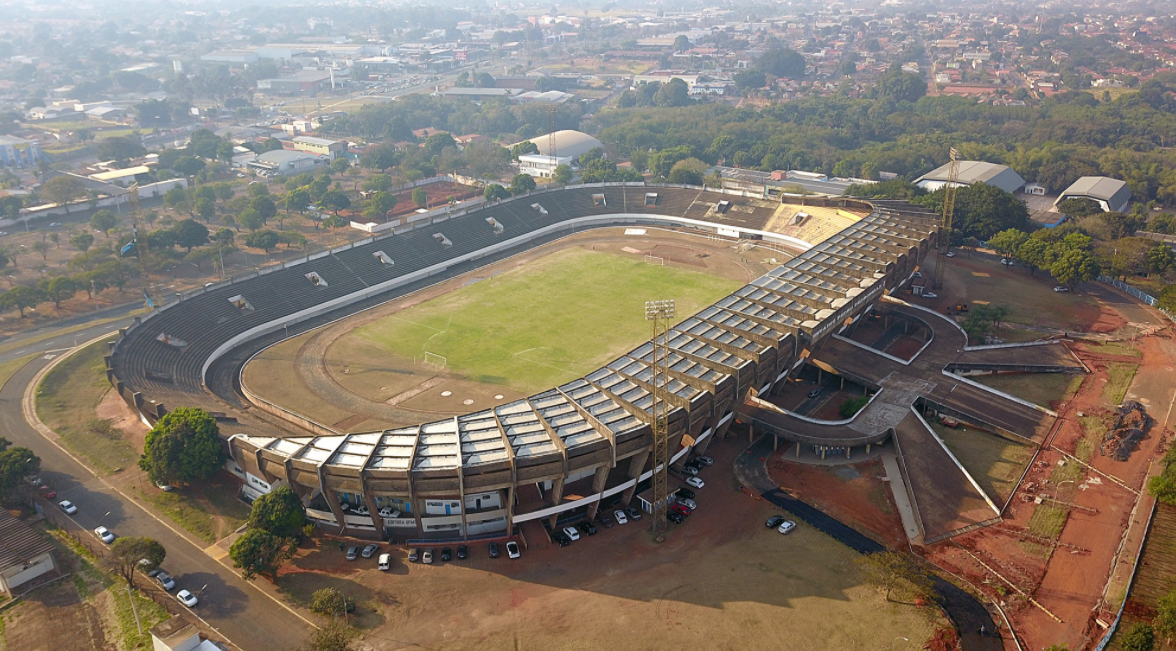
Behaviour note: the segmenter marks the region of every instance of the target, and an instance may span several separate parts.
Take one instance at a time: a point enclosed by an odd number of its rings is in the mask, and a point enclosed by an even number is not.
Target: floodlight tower
[[[148,252],[148,239],[145,232],[140,240],[141,219],[139,195],[139,184],[136,182],[129,187],[127,191],[128,208],[132,221],[132,240],[135,254],[138,259],[141,276],[144,282],[144,296],[146,301],[150,306],[155,307],[150,292],[152,286],[146,256]]]
[[[555,135],[555,131],[557,111],[557,106],[553,103],[547,105],[546,110],[549,124],[548,145],[548,154],[553,160],[557,158],[557,139]]]
[[[665,398],[668,379],[668,332],[671,321],[675,316],[675,300],[656,300],[645,302],[645,319],[651,322],[653,349],[653,398],[651,407],[653,443],[653,508],[651,529],[654,534],[662,534],[667,529],[666,516],[668,501],[668,410]]]
[[[951,147],[948,179],[945,188],[941,231],[938,243],[938,257],[936,261],[934,280],[934,288],[942,288],[945,267],[950,246],[954,207],[959,175],[959,152]]]

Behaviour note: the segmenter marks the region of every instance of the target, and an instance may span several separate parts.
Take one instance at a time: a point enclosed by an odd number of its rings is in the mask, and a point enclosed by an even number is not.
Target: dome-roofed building
[[[561,158],[569,157],[575,159],[585,153],[597,148],[605,147],[599,140],[583,132],[572,130],[562,130],[536,137],[529,140],[537,146],[541,155],[546,156],[557,156]],[[551,141],[554,136],[555,154],[551,150]]]

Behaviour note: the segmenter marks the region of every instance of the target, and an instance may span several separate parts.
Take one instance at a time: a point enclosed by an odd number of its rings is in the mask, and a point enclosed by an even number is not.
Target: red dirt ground
[[[816,466],[788,461],[786,456],[792,447],[779,449],[768,461],[769,474],[783,489],[892,548],[905,547],[906,539],[898,512],[887,483],[880,479],[886,475],[881,460],[873,459],[862,463],[842,466]],[[860,474],[858,478],[847,481],[833,472],[839,468],[851,468]],[[880,506],[881,502],[887,506],[885,512]]]
[[[1002,524],[973,532],[927,549],[926,554],[937,564],[966,578],[1002,603],[1027,648],[1038,649],[1064,643],[1075,651],[1087,648],[1101,638],[1102,631],[1094,622],[1102,606],[1102,595],[1116,562],[1118,550],[1137,496],[1104,476],[1085,470],[1076,482],[1056,485],[1048,481],[1058,462],[1065,458],[1055,447],[1072,454],[1084,434],[1078,414],[1093,415],[1108,409],[1103,393],[1107,380],[1107,364],[1114,361],[1141,363],[1141,370],[1129,395],[1148,400],[1151,415],[1159,422],[1124,463],[1094,452],[1090,463],[1095,469],[1112,476],[1135,489],[1142,487],[1148,464],[1167,432],[1163,431],[1172,379],[1172,375],[1170,330],[1163,335],[1139,339],[1134,345],[1143,352],[1143,359],[1091,353],[1081,346],[1075,352],[1095,371],[1085,379],[1076,396],[1060,407],[1060,421],[1014,496]],[[1058,541],[1081,549],[1036,545],[1018,532],[1026,532],[1035,508],[1033,496],[1052,497],[1060,492],[1060,500],[1074,504]],[[1040,604],[1037,608],[991,572],[995,571]],[[1136,550],[1128,548],[1121,553],[1134,556]]]

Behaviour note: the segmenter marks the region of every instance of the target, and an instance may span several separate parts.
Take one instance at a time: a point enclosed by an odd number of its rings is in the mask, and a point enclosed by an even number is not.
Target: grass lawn
[[[1081,292],[1059,293],[1052,291],[1053,283],[1045,272],[1039,272],[1032,276],[1022,267],[1005,268],[999,264],[971,257],[957,257],[946,268],[947,283],[953,296],[970,303],[1008,306],[1012,311],[1004,321],[1004,329],[1016,329],[1016,324],[1041,326],[1071,330],[1084,330],[1098,318],[1099,310],[1097,303]],[[1009,341],[1026,340],[1011,334]],[[1044,333],[1037,333],[1028,340],[1041,338]]]
[[[36,403],[37,414],[46,425],[55,431],[72,451],[85,457],[101,472],[110,473],[133,466],[140,454],[109,422],[96,418],[95,409],[107,392],[113,390],[106,378],[103,358],[107,345],[104,339],[76,353],[49,372],[37,388]]]
[[[680,320],[741,285],[735,281],[672,267],[649,265],[637,259],[569,248],[522,267],[477,282],[349,333],[346,337],[357,337],[405,358],[423,358],[425,351],[446,357],[448,369],[477,381],[509,386],[522,391],[538,391],[568,381],[597,368],[651,336],[644,315],[644,302],[653,299],[675,299]]]
[[[1053,506],[1044,502],[1035,506],[1034,511],[1030,518],[1028,527],[1031,534],[1049,538],[1055,538],[1061,533],[1070,510],[1064,506]]]
[[[197,485],[170,492],[161,491],[149,485],[141,491],[135,488],[137,495],[182,527],[210,544],[233,532],[248,518],[249,507],[235,497],[240,482],[224,471],[212,478]]]
[[[952,429],[937,423],[932,423],[933,429],[947,445],[952,453],[975,479],[994,502],[1002,503],[1007,499],[1032,455],[1032,447],[1014,442],[986,432],[969,428]]]
[[[1051,403],[1068,399],[1076,393],[1085,376],[1080,374],[1056,373],[1019,373],[1017,374],[1002,374],[974,377],[976,381],[987,386],[1045,407],[1050,407]]]
[[[0,388],[22,367],[40,353],[35,353],[26,356],[8,361],[0,364]]]
[[[1128,356],[1138,358],[1142,357],[1142,353],[1128,342],[1105,342],[1100,344],[1085,344],[1092,352],[1099,353]]]
[[[1126,363],[1111,363],[1108,367],[1109,378],[1107,384],[1104,388],[1104,398],[1113,406],[1118,406],[1122,403],[1138,368],[1138,364]]]

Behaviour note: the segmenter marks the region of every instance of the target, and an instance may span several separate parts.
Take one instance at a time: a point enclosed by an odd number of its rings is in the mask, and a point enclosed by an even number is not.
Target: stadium
[[[252,497],[286,483],[302,496],[317,524],[347,535],[401,540],[490,538],[510,535],[522,524],[594,516],[602,504],[637,500],[651,475],[653,391],[664,385],[672,467],[725,434],[736,419],[810,456],[851,455],[893,443],[903,461],[904,488],[918,512],[919,537],[931,542],[996,520],[1000,511],[922,421],[925,413],[949,414],[983,429],[1023,440],[1039,440],[1052,424],[1052,412],[968,381],[956,371],[1067,364],[1042,345],[1039,352],[970,349],[956,323],[890,296],[915,277],[940,234],[938,216],[905,202],[788,196],[779,201],[688,186],[605,184],[542,189],[517,198],[443,211],[390,232],[180,295],[119,334],[106,359],[108,380],[149,425],[175,406],[201,406],[221,418],[234,468]],[[647,340],[574,379],[467,413],[366,431],[317,421],[305,402],[281,404],[251,391],[243,379],[252,359],[277,345],[578,234],[621,227],[636,233],[647,229],[734,247],[758,247],[785,262],[673,324],[665,338],[669,376],[655,388],[654,341]],[[806,371],[863,386],[869,403],[850,419],[826,420],[800,415],[765,400]],[[921,349],[907,359],[869,348],[842,335],[879,315],[919,322],[926,333]]]

